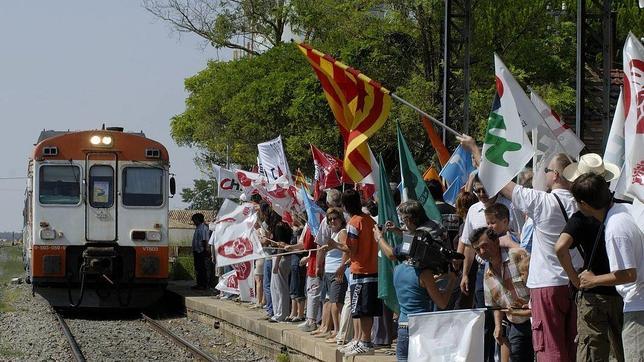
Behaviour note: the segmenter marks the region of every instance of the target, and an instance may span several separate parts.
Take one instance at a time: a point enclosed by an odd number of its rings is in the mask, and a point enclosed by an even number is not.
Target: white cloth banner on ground
[[[279,136],[272,140],[258,144],[259,158],[260,168],[267,179],[269,183],[275,182],[280,176],[284,175],[288,181],[292,180],[291,175],[283,148],[281,136]]]
[[[409,349],[408,360],[413,362],[420,361],[441,362],[454,361],[459,362],[480,361],[484,353],[484,308],[480,309],[460,310],[413,314],[409,316]]]
[[[241,184],[238,178],[234,172],[218,165],[214,165],[215,170],[217,174],[217,197],[222,198],[231,198],[235,199],[239,198],[243,191]]]
[[[524,119],[517,110],[518,105],[513,97],[514,93],[508,91],[505,80],[512,78],[501,59],[495,53],[494,57],[495,61],[496,83],[497,92],[489,118],[483,147],[481,164],[479,170],[479,177],[489,195],[495,195],[510,181],[517,175],[532,158],[534,151],[523,127]],[[536,110],[530,101],[530,105],[536,114]],[[524,92],[523,96],[528,99]],[[537,112],[537,117],[541,118]]]
[[[624,97],[624,107],[625,119],[624,123],[625,147],[625,159],[626,193],[644,203],[644,47],[634,34],[629,33],[624,46],[623,57],[624,83],[623,87]]]
[[[220,278],[216,288],[222,292],[234,294],[239,294],[241,302],[250,302],[255,298],[254,281],[254,263],[250,261],[245,262],[233,265],[233,270],[224,274]]]
[[[257,219],[257,214],[254,203],[246,203],[239,205],[226,198],[220,209],[214,222],[214,229],[209,243],[215,246],[216,258],[216,263],[218,267],[240,263],[260,257],[264,256],[260,241],[254,227]]]

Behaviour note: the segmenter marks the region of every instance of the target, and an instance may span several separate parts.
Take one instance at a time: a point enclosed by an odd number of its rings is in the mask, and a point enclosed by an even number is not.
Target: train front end
[[[170,190],[169,159],[167,151],[163,145],[147,138],[141,133],[128,133],[116,129],[72,132],[51,132],[40,137],[29,164],[25,208],[25,263],[34,291],[43,296],[51,305],[59,307],[114,308],[141,308],[151,305],[163,295],[168,279],[168,202]]]

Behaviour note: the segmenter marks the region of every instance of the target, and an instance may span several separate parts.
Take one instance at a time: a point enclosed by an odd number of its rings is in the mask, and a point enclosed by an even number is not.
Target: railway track
[[[157,321],[142,313],[140,319],[144,324],[176,345],[189,352],[195,359],[212,362],[217,361],[215,358],[185,339],[177,335]],[[79,344],[64,318],[55,308],[53,311],[56,318],[71,349],[74,360],[78,362],[85,362],[86,359]]]

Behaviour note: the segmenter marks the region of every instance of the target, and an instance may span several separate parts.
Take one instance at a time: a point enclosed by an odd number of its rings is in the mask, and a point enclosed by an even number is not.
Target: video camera
[[[407,256],[412,265],[421,269],[429,269],[435,274],[440,274],[448,272],[451,260],[464,260],[464,255],[448,248],[444,246],[442,242],[432,235],[430,231],[419,228],[413,234],[403,233],[403,241],[401,247],[401,253]]]

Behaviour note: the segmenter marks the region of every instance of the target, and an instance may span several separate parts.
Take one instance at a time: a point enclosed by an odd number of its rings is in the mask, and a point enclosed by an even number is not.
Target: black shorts
[[[356,275],[354,273],[351,288],[351,314],[352,318],[382,316],[382,302],[378,297],[378,278],[377,274]]]
[[[344,277],[342,282],[336,281],[336,273],[324,273],[324,281],[326,293],[326,296],[331,303],[344,303],[345,297],[346,292],[348,287],[348,283]]]

